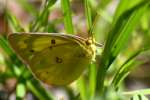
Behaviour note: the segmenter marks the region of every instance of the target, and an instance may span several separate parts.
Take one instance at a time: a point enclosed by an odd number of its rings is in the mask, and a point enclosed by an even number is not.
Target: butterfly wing
[[[23,60],[24,62],[28,64],[31,70],[37,78],[44,82],[48,84],[59,85],[65,85],[71,83],[71,82],[79,77],[83,71],[89,64],[91,62],[92,56],[81,42],[76,39],[73,39],[73,37],[66,36],[62,35],[46,34],[13,34],[8,37],[10,43],[12,47],[16,52]]]

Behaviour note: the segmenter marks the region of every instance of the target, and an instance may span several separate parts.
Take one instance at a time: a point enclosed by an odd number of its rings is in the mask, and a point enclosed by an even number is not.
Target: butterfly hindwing
[[[52,84],[54,84],[59,83],[56,85],[64,83],[65,84],[69,83],[78,77],[81,73],[85,67],[85,66],[89,64],[89,60],[91,59],[85,57],[85,55],[82,50],[80,52],[80,47],[75,44],[70,44],[63,45],[63,47],[59,46],[56,47],[51,50],[46,49],[46,50],[42,52],[35,56],[38,56],[34,58],[32,62],[34,66],[33,65],[33,69],[38,76],[40,78],[47,83]],[[71,46],[72,48],[68,48],[68,46]],[[43,58],[40,57],[42,56]],[[60,51],[61,49],[61,53]],[[37,68],[38,66],[38,70]],[[72,49],[73,48],[73,51]],[[70,51],[71,50],[71,53]]]

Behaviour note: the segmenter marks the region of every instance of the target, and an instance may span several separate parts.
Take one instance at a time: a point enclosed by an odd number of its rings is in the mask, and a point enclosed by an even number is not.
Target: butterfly
[[[52,85],[68,85],[79,77],[90,63],[91,63],[94,58],[95,60],[95,54],[96,46],[94,41],[93,38],[89,38],[85,39],[81,37],[73,35],[66,34],[60,33],[13,33],[15,34],[10,34],[8,37],[9,43],[13,49],[19,57],[24,63],[28,65],[29,69],[32,71],[34,76],[38,79],[47,84]]]

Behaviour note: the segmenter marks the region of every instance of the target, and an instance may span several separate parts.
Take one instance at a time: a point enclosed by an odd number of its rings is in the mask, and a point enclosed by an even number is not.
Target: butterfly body
[[[96,46],[92,43],[87,42],[87,40],[77,36],[57,33],[40,33],[38,34],[34,33],[30,34],[26,33],[18,34],[14,33],[16,34],[11,34],[8,38],[9,42],[11,46],[14,50],[20,57],[29,67],[33,73],[35,77],[47,84],[54,85],[66,85],[72,82],[78,78],[84,70],[90,63],[94,57],[95,50],[94,46]]]

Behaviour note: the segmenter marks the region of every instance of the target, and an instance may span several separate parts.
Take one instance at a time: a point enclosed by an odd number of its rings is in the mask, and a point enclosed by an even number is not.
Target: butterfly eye
[[[87,40],[86,43],[86,45],[91,45],[92,44],[92,40]]]

